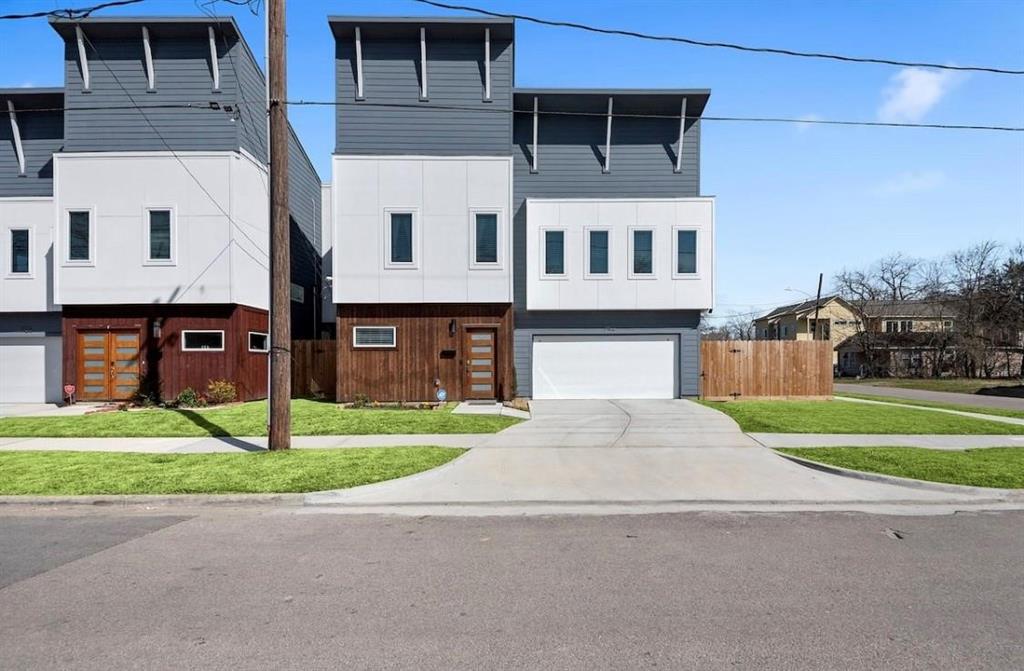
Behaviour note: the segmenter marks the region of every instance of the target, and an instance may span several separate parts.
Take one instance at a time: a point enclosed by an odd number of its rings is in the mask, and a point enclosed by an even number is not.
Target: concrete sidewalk
[[[1012,410],[1019,410],[1024,411],[1024,398],[1020,398],[922,390],[893,387],[875,386],[867,384],[847,384],[837,383],[833,386],[836,392],[851,393],[893,397],[902,399],[946,403]]]
[[[992,447],[1024,447],[1024,435],[910,435],[888,434],[812,434],[790,433],[751,433],[747,435],[765,447],[774,448],[826,447],[835,446],[870,447],[879,446],[918,447],[934,449],[955,450]]]

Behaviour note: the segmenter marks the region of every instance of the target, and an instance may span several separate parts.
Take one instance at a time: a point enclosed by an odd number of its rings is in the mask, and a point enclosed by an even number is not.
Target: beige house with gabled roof
[[[781,306],[754,320],[755,340],[822,340],[831,341],[833,347],[862,329],[856,308],[838,295],[829,295],[817,300],[812,299],[797,303]]]

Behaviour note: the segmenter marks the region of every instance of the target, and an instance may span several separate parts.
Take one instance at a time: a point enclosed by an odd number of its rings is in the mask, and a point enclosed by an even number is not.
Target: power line
[[[781,48],[757,47],[733,43],[706,41],[676,36],[658,35],[627,30],[602,28],[573,22],[549,20],[526,15],[496,12],[470,6],[450,4],[431,0],[413,0],[419,3],[435,7],[460,11],[467,11],[498,18],[509,18],[548,26],[565,27],[601,34],[625,36],[655,41],[680,43],[695,46],[730,49],[739,51],[855,63],[877,64],[899,66],[1013,75],[1023,75],[1024,70],[1009,69],[985,66],[960,66],[925,62],[905,61],[882,58],[861,57],[819,52],[807,52]]]
[[[19,14],[12,14],[0,15],[0,20],[11,20],[52,17],[70,19],[80,19],[89,17],[92,13],[107,8],[131,5],[143,2],[145,0],[112,0],[107,2],[102,3],[88,7],[78,8],[67,8]]]

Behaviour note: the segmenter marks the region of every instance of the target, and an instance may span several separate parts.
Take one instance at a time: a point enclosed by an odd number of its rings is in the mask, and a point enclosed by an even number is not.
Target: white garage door
[[[619,335],[615,336],[535,336],[533,342],[532,371],[534,399],[639,399],[676,397],[677,336],[639,336]]]
[[[26,336],[0,338],[0,403],[40,403],[61,401],[61,337]]]

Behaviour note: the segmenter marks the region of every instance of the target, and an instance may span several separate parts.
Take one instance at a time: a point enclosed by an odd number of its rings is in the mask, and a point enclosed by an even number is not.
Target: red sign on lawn
[[[72,384],[64,385],[63,390],[66,396],[73,395],[76,391],[76,386]]]

